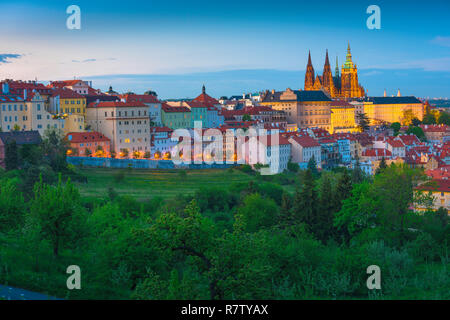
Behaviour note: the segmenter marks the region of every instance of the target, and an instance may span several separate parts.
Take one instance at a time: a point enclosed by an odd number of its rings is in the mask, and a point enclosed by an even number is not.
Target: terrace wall
[[[67,157],[67,163],[77,166],[95,167],[114,168],[126,168],[131,167],[137,169],[224,169],[236,166],[236,164],[186,164],[176,165],[170,160],[155,160],[133,159],[119,159],[105,158],[83,157]]]

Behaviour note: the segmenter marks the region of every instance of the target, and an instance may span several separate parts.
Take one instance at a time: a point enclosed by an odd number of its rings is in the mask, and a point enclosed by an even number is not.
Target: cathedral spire
[[[328,66],[330,65],[329,60],[328,54],[328,50],[327,48],[326,53],[325,65]]]
[[[338,77],[339,75],[339,67],[338,60],[338,56],[336,56],[336,63],[335,72],[335,76]]]
[[[350,44],[348,41],[348,46],[346,58],[347,58],[346,61],[347,62],[351,62],[352,60],[352,56],[351,51]]]
[[[348,43],[348,47],[347,51],[346,60],[344,64],[344,68],[346,69],[350,69],[354,67],[353,61],[352,60],[352,56],[350,47],[350,43]]]
[[[315,75],[314,68],[312,64],[310,51],[309,50],[308,59],[308,63],[306,69],[305,80],[304,89],[307,90],[313,90],[314,86],[315,79]]]

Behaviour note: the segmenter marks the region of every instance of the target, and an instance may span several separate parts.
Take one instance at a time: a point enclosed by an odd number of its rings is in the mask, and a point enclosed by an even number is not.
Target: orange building
[[[69,143],[69,149],[67,154],[70,156],[82,156],[105,157],[110,157],[110,139],[98,132],[78,132],[68,133],[65,138]]]

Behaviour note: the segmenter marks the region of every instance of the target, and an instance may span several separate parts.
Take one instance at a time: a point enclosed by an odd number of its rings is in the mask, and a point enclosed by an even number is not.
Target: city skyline
[[[80,78],[93,81],[95,86],[105,91],[110,85],[120,92],[132,91],[142,92],[152,88],[163,98],[196,97],[204,83],[212,96],[233,95],[270,89],[283,90],[288,87],[295,89],[302,88],[309,49],[314,67],[321,72],[327,48],[333,69],[337,55],[340,64],[344,61],[348,40],[351,44],[354,61],[358,65],[360,82],[370,95],[379,96],[386,90],[390,96],[400,89],[402,94],[423,97],[448,97],[448,84],[450,80],[450,31],[444,19],[450,5],[444,1],[436,1],[427,6],[409,1],[390,2],[378,1],[381,10],[381,30],[369,30],[366,26],[368,1],[348,2],[344,5],[326,1],[318,4],[283,1],[276,4],[267,1],[219,4],[197,1],[186,3],[175,1],[170,4],[132,1],[125,4],[112,1],[98,1],[94,4],[86,1],[47,1],[44,5],[33,1],[17,1],[0,5],[0,18],[3,25],[0,34],[4,40],[0,46],[0,77],[27,80],[38,78],[42,81]],[[67,30],[66,25],[66,8],[72,4],[80,5],[82,20],[81,30]]]

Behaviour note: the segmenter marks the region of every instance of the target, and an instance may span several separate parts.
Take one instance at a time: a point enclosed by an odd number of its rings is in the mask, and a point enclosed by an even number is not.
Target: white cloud
[[[436,36],[435,38],[431,40],[431,43],[446,47],[450,47],[450,36]]]

